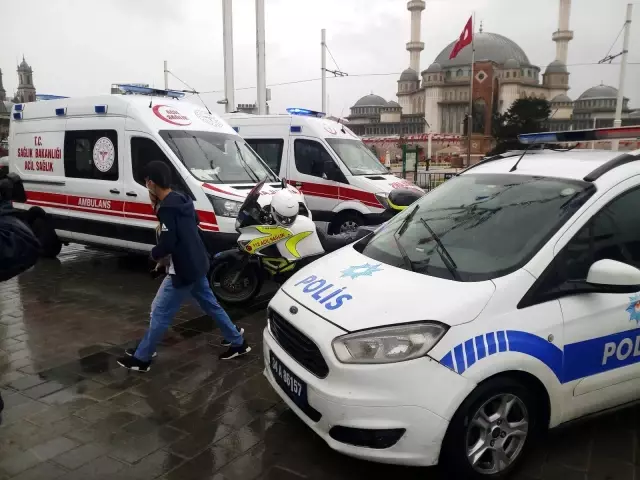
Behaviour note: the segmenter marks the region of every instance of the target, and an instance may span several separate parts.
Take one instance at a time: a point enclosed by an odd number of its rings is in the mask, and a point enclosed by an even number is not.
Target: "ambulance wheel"
[[[221,301],[229,305],[245,303],[255,298],[261,290],[263,279],[255,265],[251,264],[245,265],[241,273],[238,268],[242,268],[240,263],[231,259],[226,259],[212,265],[209,277],[210,285],[215,296]]]
[[[355,231],[360,226],[364,225],[365,223],[364,217],[359,213],[354,211],[345,211],[338,214],[330,224],[328,230],[331,235]]]
[[[50,221],[44,216],[39,216],[32,220],[30,225],[34,234],[41,244],[42,250],[41,256],[45,258],[56,258],[60,252],[62,247],[62,244],[57,235]]]
[[[451,421],[443,442],[440,461],[444,468],[454,476],[450,478],[481,479],[501,479],[509,477],[521,464],[524,457],[531,448],[536,436],[542,431],[544,414],[541,409],[542,402],[537,398],[535,390],[512,378],[504,376],[491,379],[477,387],[461,405]]]

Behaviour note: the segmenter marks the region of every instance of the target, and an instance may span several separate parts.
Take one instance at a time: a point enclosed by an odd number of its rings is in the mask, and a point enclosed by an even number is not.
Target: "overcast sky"
[[[5,88],[10,96],[17,86],[16,63],[24,55],[34,70],[34,82],[39,93],[77,96],[108,93],[111,83],[137,82],[163,86],[163,60],[168,60],[170,71],[202,93],[203,100],[214,110],[223,111],[216,101],[223,97],[223,72],[221,0],[0,0],[0,62]],[[319,79],[320,73],[320,29],[327,28],[327,43],[340,68],[353,76],[328,80],[329,114],[348,115],[350,106],[361,96],[373,92],[387,99],[395,99],[398,74],[409,65],[409,53],[404,49],[410,34],[410,15],[406,8],[406,0],[266,0],[266,72],[268,85],[299,80]],[[420,67],[424,70],[446,45],[457,38],[470,14],[475,10],[477,22],[483,21],[485,31],[505,35],[521,46],[532,63],[543,67],[554,59],[556,47],[550,38],[558,23],[558,0],[426,0],[427,7],[422,16],[422,40],[425,44]],[[587,88],[602,82],[618,87],[619,65],[593,65],[606,55],[623,25],[627,0],[573,0],[570,24],[576,38],[569,44],[570,95],[574,100]],[[256,82],[255,25],[255,0],[233,0],[236,103],[254,103]],[[272,88],[271,112],[282,112],[288,106],[321,108],[320,80]],[[640,107],[640,3],[635,4],[625,96],[630,97],[632,106]],[[185,88],[178,80],[170,77],[170,88]],[[621,35],[611,53],[622,51]]]

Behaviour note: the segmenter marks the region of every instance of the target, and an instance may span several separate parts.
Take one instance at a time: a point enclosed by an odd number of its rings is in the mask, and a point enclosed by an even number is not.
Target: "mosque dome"
[[[373,107],[371,106],[378,107],[384,106],[388,103],[383,98],[377,95],[373,94],[368,95],[364,96],[357,101],[353,106],[356,107]]]
[[[418,81],[419,79],[418,73],[414,70],[410,68],[407,68],[407,69],[403,71],[400,77],[399,81]]]
[[[485,32],[474,33],[475,61],[492,61],[500,65],[504,65],[508,60],[512,59],[516,61],[521,65],[531,65],[527,56],[520,46],[508,38],[498,34]],[[471,64],[472,50],[469,46],[465,48],[453,59],[448,59],[452,51],[456,42],[454,41],[444,48],[436,58],[434,63],[438,63],[444,68]]]
[[[401,108],[400,104],[395,101],[391,100],[392,101],[387,102],[386,107],[389,108]]]
[[[435,62],[429,66],[425,72],[428,73],[439,73],[443,71],[442,67],[439,63]]]
[[[507,69],[516,69],[520,68],[520,63],[516,60],[512,58],[510,59],[508,59],[504,64],[504,68]]]
[[[585,91],[577,100],[594,99],[600,99],[605,98],[616,99],[618,95],[618,90],[614,87],[602,84],[590,88]]]
[[[562,62],[558,60],[554,60],[554,61],[550,63],[547,67],[544,74],[561,73],[568,73],[568,71],[566,65]]]
[[[571,103],[572,101],[570,97],[568,95],[564,94],[560,94],[556,96],[551,100],[551,103]]]

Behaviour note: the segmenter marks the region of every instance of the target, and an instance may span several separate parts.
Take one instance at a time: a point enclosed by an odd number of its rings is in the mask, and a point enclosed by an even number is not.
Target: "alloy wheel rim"
[[[520,398],[512,394],[500,394],[489,399],[474,413],[467,427],[466,440],[466,453],[468,460],[475,471],[482,474],[496,474],[505,470],[521,455],[528,433],[530,420],[526,406]]]

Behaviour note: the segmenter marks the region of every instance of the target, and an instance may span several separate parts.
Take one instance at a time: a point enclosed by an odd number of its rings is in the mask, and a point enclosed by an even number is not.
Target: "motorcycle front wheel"
[[[245,303],[255,298],[261,290],[263,280],[257,267],[250,263],[241,263],[234,259],[228,258],[214,264],[211,269],[209,278],[212,290],[216,297],[223,302],[231,305]]]

